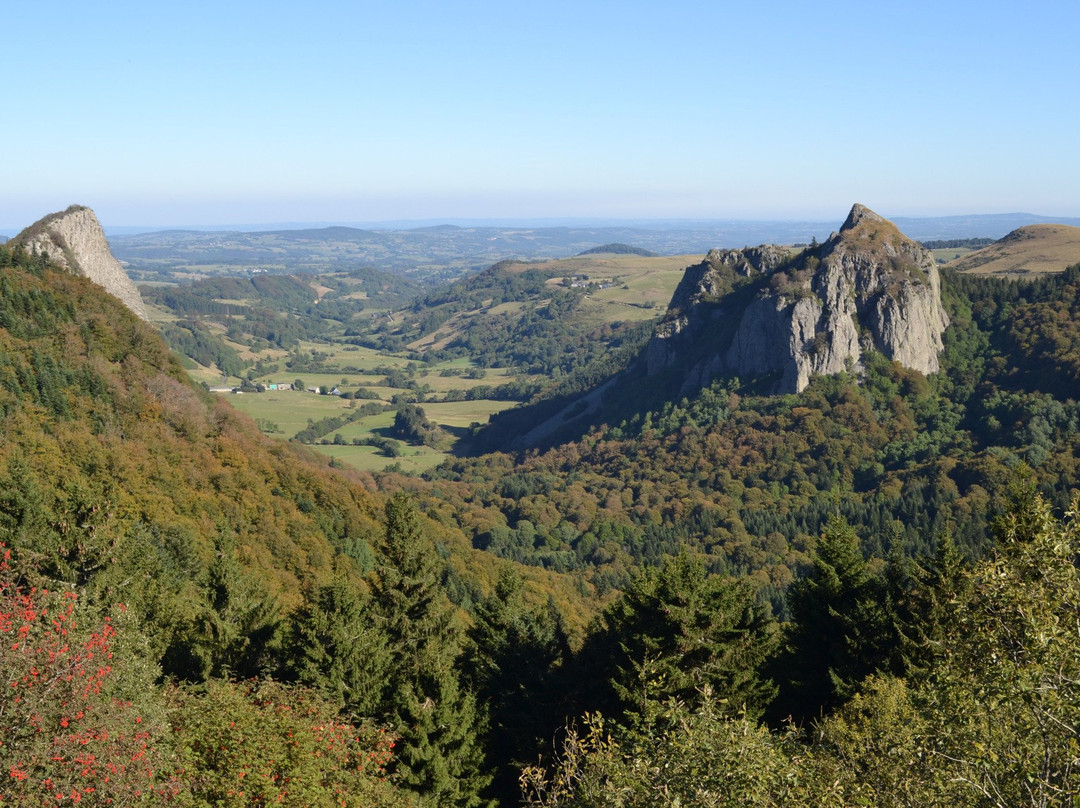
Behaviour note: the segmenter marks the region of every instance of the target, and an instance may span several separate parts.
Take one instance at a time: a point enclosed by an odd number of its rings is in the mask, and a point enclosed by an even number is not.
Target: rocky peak
[[[670,302],[666,320],[675,319],[694,305],[701,303],[716,302],[735,288],[749,280],[767,275],[792,257],[791,251],[771,244],[741,249],[710,250],[701,263],[687,268]]]
[[[111,251],[99,221],[92,209],[74,204],[66,210],[48,215],[24,230],[12,240],[12,244],[22,244],[28,252],[47,255],[50,261],[74,273],[88,278],[119,299],[141,319],[146,320],[147,314],[137,289]]]
[[[885,219],[860,203],[855,203],[852,208],[840,231],[841,233],[855,229],[861,224],[865,222],[872,223],[887,223]]]
[[[720,374],[772,378],[775,392],[800,392],[814,375],[858,368],[864,350],[877,350],[908,367],[927,373],[936,372],[947,318],[940,301],[940,278],[932,255],[866,206],[855,204],[841,229],[825,242],[793,256],[774,246],[735,251],[712,251],[702,265],[689,268],[646,354],[650,375],[677,364],[689,368],[681,390],[687,394]]]

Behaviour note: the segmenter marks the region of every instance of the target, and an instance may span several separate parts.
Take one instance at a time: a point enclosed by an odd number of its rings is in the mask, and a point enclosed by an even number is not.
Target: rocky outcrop
[[[863,352],[872,349],[925,374],[936,372],[948,319],[941,304],[939,274],[932,254],[902,234],[894,225],[862,205],[854,205],[840,232],[794,256],[774,246],[710,253],[701,265],[689,268],[646,352],[647,373],[654,375],[679,364],[685,369],[681,392],[686,395],[719,375],[766,378],[773,392],[798,392],[805,388],[812,376],[859,368]]]
[[[77,205],[45,217],[29,227],[13,239],[12,244],[22,244],[28,252],[47,255],[50,261],[72,272],[90,279],[118,298],[141,319],[146,320],[147,316],[142,300],[135,286],[111,252],[100,223],[91,209]]]

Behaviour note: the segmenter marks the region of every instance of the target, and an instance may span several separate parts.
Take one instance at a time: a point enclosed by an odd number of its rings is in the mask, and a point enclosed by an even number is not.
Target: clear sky
[[[0,228],[12,231],[70,203],[89,204],[107,226],[537,217],[811,219],[840,221],[856,200],[889,217],[1023,211],[1051,216],[1080,216],[1080,3],[1075,0],[889,2],[778,0],[469,2],[350,2],[54,0],[50,4],[6,3],[0,11],[4,122],[0,129]]]

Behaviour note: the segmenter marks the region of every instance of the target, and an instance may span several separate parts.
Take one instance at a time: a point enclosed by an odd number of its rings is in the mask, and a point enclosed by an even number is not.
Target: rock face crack
[[[859,367],[864,350],[876,350],[908,367],[926,374],[937,372],[948,318],[941,303],[939,274],[932,253],[902,234],[893,224],[864,206],[854,205],[842,228],[825,242],[797,254],[772,246],[711,252],[700,265],[688,268],[648,348],[645,359],[650,376],[678,363],[687,366],[683,394],[706,384],[718,374],[757,377],[772,374],[776,393],[800,392],[813,377]],[[728,328],[716,328],[718,321],[728,322]]]
[[[95,214],[90,208],[74,205],[64,211],[48,215],[26,229],[12,240],[12,244],[22,244],[28,252],[47,255],[50,261],[74,273],[88,278],[119,299],[141,319],[147,320],[147,313],[137,289],[119,262],[112,254],[102,228]]]

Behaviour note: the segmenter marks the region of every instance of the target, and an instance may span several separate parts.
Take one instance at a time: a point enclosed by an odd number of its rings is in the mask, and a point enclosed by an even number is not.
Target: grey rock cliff
[[[72,272],[90,279],[118,298],[141,319],[146,320],[147,316],[142,300],[135,286],[111,252],[100,223],[91,209],[81,206],[71,206],[67,210],[49,215],[22,231],[11,243],[22,244],[30,253],[47,254],[51,261]]]
[[[775,392],[798,392],[805,388],[812,376],[859,368],[864,350],[876,350],[907,367],[929,374],[939,370],[938,357],[948,319],[940,300],[940,278],[932,254],[902,234],[893,224],[861,205],[854,206],[842,228],[825,242],[793,256],[774,246],[710,253],[702,264],[689,268],[646,352],[647,371],[651,376],[677,365],[684,367],[682,394],[704,386],[715,376],[768,377]]]

